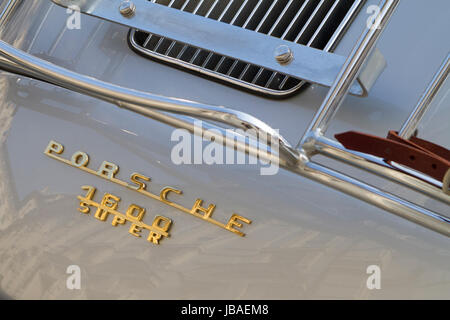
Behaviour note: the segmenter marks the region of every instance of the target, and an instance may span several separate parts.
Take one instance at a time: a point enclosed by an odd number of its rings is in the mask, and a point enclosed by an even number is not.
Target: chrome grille
[[[365,0],[148,0],[151,2],[240,27],[325,51],[332,51],[346,28]],[[189,69],[227,82],[254,91],[274,96],[285,96],[297,91],[305,82],[295,78],[235,59],[217,54],[204,48],[199,48],[158,35],[133,29],[130,33],[130,44],[133,49],[141,54]]]

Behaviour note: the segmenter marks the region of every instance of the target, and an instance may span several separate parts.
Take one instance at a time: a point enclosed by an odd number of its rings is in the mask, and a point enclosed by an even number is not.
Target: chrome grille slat
[[[176,43],[177,42],[172,40],[171,44],[170,45],[164,54],[167,55],[169,55],[171,51]]]
[[[217,73],[218,70],[222,65],[226,58],[227,57],[223,56],[218,63],[214,69],[214,71],[216,71]]]
[[[319,49],[329,51],[333,49],[340,35],[365,0],[169,0],[147,0],[150,2],[170,7],[214,20],[286,40],[299,43]],[[201,48],[149,33],[133,30],[130,34],[130,42],[133,48],[142,53],[202,73],[246,88],[250,90],[272,95],[283,96],[296,91],[305,83],[300,80],[253,64],[217,54],[205,48]]]
[[[180,58],[185,52],[188,48],[189,47],[188,45],[184,45],[182,49],[182,51],[181,49],[177,56],[177,59],[181,59]]]
[[[201,50],[200,49],[196,49],[196,51],[192,57],[189,61],[189,63],[193,63],[198,56]]]
[[[182,11],[184,11],[187,6],[190,2],[191,1],[193,0],[186,0],[183,5],[180,9]]]
[[[215,8],[217,5],[219,1],[220,0],[214,0],[214,1],[211,6],[207,12],[205,16],[208,17],[209,17],[211,13]]]
[[[145,41],[144,40],[143,47],[147,47],[147,46],[149,42],[153,36],[153,34],[149,34]]]
[[[248,26],[248,25],[253,18],[256,13],[262,4],[263,2],[263,0],[258,0],[258,2],[256,6],[254,8],[242,27],[245,28],[249,27]]]
[[[300,32],[295,39],[294,42],[304,44],[308,42],[304,40],[310,39],[308,37],[309,32],[313,29],[312,24],[319,19],[320,14],[324,12],[333,0],[321,0]]]
[[[242,80],[245,75],[248,71],[248,69],[249,69],[251,65],[250,64],[246,64],[246,65],[243,70],[239,77],[240,80]]]
[[[273,8],[278,4],[280,0],[274,0],[263,17],[260,21],[260,22],[255,30],[258,32],[263,28],[265,23],[267,20],[269,16],[272,12]]]
[[[236,13],[232,20],[231,20],[230,24],[234,25],[236,21],[236,20],[240,15],[243,11],[244,9],[248,4],[249,0],[245,0]]]
[[[323,28],[329,20],[332,15],[339,6],[340,2],[338,1],[336,1],[329,10],[327,14],[320,24],[307,44],[308,46],[312,46],[314,42],[317,38],[320,33],[321,31],[322,33]]]
[[[283,76],[283,80],[281,81],[279,86],[278,87],[279,90],[282,90],[286,83],[289,78],[288,76],[284,75]]]
[[[277,26],[279,26],[280,23],[285,16],[286,12],[291,6],[293,4],[294,0],[289,0],[289,1],[285,6],[283,10],[280,14],[279,16],[268,33],[269,35],[273,35],[274,32]]]
[[[157,52],[160,46],[164,40],[164,39],[162,36],[158,41],[154,49],[153,50]]]
[[[299,25],[301,25],[301,22],[307,14],[308,13],[308,9],[313,8],[315,2],[319,1],[317,0],[306,0],[301,7],[295,17],[285,31],[282,36],[282,39],[289,40],[291,34],[295,32],[295,28]]]
[[[264,86],[266,88],[268,88],[277,74],[277,72],[273,72],[271,76],[268,80]]]
[[[205,68],[206,64],[207,65],[211,58],[212,58],[213,54],[214,53],[210,52],[202,65],[202,68]]]
[[[218,18],[217,20],[220,21],[222,21],[225,15],[233,3],[233,0],[229,0],[228,4],[227,5],[223,10],[221,14]]]
[[[238,63],[239,61],[237,60],[236,59],[227,73],[228,76],[231,75],[232,72]]]
[[[251,82],[253,84],[255,84],[259,78],[262,74],[262,73],[265,69],[264,68],[260,68],[255,76]]]
[[[204,2],[204,0],[200,0],[196,7],[195,8],[193,12],[195,13],[193,14],[196,14],[200,8],[201,6]]]

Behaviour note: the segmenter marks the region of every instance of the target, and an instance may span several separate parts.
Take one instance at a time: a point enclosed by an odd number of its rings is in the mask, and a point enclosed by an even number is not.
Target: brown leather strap
[[[420,139],[414,136],[407,140],[400,137],[397,132],[393,131],[389,131],[388,139],[392,139],[399,142],[407,143],[414,147],[420,148],[427,152],[437,155],[441,157],[450,161],[450,150],[443,147],[422,139]]]
[[[394,131],[390,131],[387,139],[363,133],[350,131],[335,135],[336,139],[348,149],[373,155],[384,159],[389,162],[392,161],[410,168],[425,174],[439,181],[443,181],[444,177],[450,168],[450,154],[449,150],[423,140],[417,138],[412,141],[403,139]],[[445,159],[442,155],[446,156]]]

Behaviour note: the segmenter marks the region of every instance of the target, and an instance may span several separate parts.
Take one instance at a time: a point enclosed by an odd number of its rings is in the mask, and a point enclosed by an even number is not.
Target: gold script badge
[[[168,232],[172,223],[171,219],[161,216],[156,216],[151,225],[147,225],[142,221],[145,215],[146,209],[132,203],[128,208],[125,214],[118,211],[118,206],[121,198],[109,193],[105,193],[101,201],[98,203],[93,200],[97,188],[90,186],[82,186],[81,188],[86,191],[86,195],[77,197],[80,203],[79,211],[85,214],[89,214],[91,207],[97,208],[96,209],[94,217],[101,221],[107,221],[108,215],[113,215],[112,226],[124,225],[127,221],[131,223],[129,230],[129,233],[137,237],[141,237],[141,234],[144,229],[148,230],[148,234],[147,241],[151,242],[158,245],[162,237],[170,237]]]
[[[137,192],[145,196],[161,202],[174,208],[215,225],[240,236],[246,236],[241,230],[245,224],[251,224],[251,220],[235,213],[233,213],[226,223],[221,222],[213,218],[213,213],[216,207],[216,204],[203,205],[203,199],[196,199],[192,207],[187,208],[173,201],[168,199],[169,194],[182,195],[183,191],[172,187],[164,187],[159,194],[155,194],[147,190],[147,183],[151,181],[150,177],[144,175],[136,172],[131,174],[130,178],[130,182],[123,181],[115,177],[119,170],[119,166],[111,162],[103,161],[98,170],[95,170],[88,167],[90,158],[88,154],[82,151],[77,151],[71,156],[70,160],[62,157],[65,148],[62,144],[52,140],[48,145],[44,152],[48,156],[66,164],[124,187]]]

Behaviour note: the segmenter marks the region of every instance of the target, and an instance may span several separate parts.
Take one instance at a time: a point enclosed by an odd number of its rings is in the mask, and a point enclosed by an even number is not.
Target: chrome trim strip
[[[42,80],[50,82],[56,85],[92,96],[177,127],[189,127],[194,134],[198,134],[196,127],[188,122],[154,110],[163,111],[219,121],[238,127],[247,127],[256,128],[262,132],[272,132],[271,128],[258,120],[244,113],[224,108],[209,106],[193,102],[164,97],[125,88],[76,73],[54,65],[16,49],[0,40],[0,65]],[[447,236],[450,237],[450,219],[446,217],[388,193],[355,179],[310,161],[309,156],[313,155],[306,152],[309,140],[302,144],[300,150],[293,150],[282,137],[278,136],[281,145],[284,152],[279,159],[280,166],[288,170],[341,191],[352,196]],[[384,0],[380,14],[382,22],[380,31],[365,30],[346,63],[323,105],[311,125],[317,129],[325,128],[331,119],[329,109],[334,113],[342,101],[343,95],[349,89],[351,84],[356,78],[359,70],[367,59],[379,36],[398,4],[400,0]],[[266,160],[277,161],[277,157],[255,148],[248,142],[237,141],[233,139],[230,143],[240,151],[257,155]],[[228,137],[221,134],[213,134],[217,142],[227,145]],[[313,130],[314,133],[320,133],[320,130]]]
[[[207,18],[153,3],[147,0],[132,0],[136,8],[135,14],[131,17],[125,17],[120,14],[116,0],[51,0],[64,7],[71,5],[77,5],[80,9],[84,13],[133,28],[169,38],[195,47],[213,51],[218,54],[236,59],[312,83],[327,86],[331,86],[345,61],[345,57],[312,48],[225,23],[221,23]],[[287,65],[280,65],[274,57],[274,50],[282,45],[287,45],[291,50],[295,59]],[[351,86],[350,93],[366,96],[371,87],[361,80]]]

